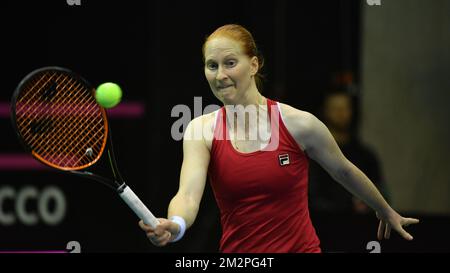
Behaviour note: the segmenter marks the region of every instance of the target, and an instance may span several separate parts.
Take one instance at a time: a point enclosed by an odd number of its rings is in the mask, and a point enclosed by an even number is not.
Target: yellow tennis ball
[[[120,103],[122,96],[122,91],[119,85],[116,84],[111,82],[107,82],[98,86],[96,90],[95,95],[96,100],[102,107],[106,108],[110,108],[114,107],[118,104]]]

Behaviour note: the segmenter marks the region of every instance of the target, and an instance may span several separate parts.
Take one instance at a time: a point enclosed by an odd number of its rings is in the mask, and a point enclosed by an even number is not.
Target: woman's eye
[[[213,70],[217,68],[217,64],[213,63],[208,63],[207,66],[208,69]]]
[[[237,62],[234,60],[230,60],[226,62],[227,67],[228,66],[232,66],[231,67],[235,65],[236,65]]]

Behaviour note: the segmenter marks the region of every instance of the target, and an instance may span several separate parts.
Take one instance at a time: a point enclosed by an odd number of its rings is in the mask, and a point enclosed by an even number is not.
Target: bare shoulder
[[[284,103],[280,103],[280,108],[284,123],[289,132],[294,138],[304,151],[305,146],[304,141],[311,133],[320,121],[312,114],[306,111],[302,111]]]
[[[301,129],[306,130],[310,129],[318,120],[314,115],[306,111],[303,111],[295,108],[289,105],[282,103],[280,103],[281,112],[283,117],[283,121],[284,121],[287,127],[292,127],[292,129],[296,129],[297,130]]]
[[[212,126],[213,126],[215,121],[216,115],[217,114],[219,110],[217,110],[210,113],[206,114],[205,114],[199,117],[200,119],[201,117],[202,121],[205,125]]]
[[[210,113],[202,115],[193,119],[188,125],[184,137],[185,141],[195,140],[204,142],[208,149],[210,150],[212,142],[216,115],[218,111],[215,111]]]

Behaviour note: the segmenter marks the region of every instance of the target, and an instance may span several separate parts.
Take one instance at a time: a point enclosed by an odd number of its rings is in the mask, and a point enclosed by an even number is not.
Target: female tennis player
[[[310,219],[308,207],[308,159],[315,160],[338,182],[347,190],[362,200],[375,211],[379,220],[378,239],[389,238],[392,228],[408,241],[414,238],[402,227],[418,223],[417,219],[403,217],[390,207],[378,190],[363,172],[345,158],[326,126],[313,115],[267,98],[260,94],[260,72],[263,62],[250,32],[240,25],[225,25],[214,31],[203,44],[204,72],[213,93],[225,106],[215,112],[201,116],[191,121],[185,132],[183,147],[184,156],[181,171],[179,189],[171,201],[168,210],[168,219],[159,218],[160,224],[154,229],[140,222],[141,227],[155,246],[163,246],[170,242],[178,241],[195,221],[208,175],[221,215],[222,235],[220,243],[220,252],[250,252],[255,253],[274,252],[321,252],[320,243]],[[256,109],[256,115],[243,118],[244,122],[237,122],[245,109]],[[261,132],[260,128],[268,128],[269,137]],[[191,137],[199,134],[197,130],[202,130],[201,137]],[[256,129],[258,137],[250,137]]]

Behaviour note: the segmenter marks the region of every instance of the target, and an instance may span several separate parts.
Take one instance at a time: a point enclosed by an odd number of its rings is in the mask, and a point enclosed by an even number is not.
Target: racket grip
[[[123,185],[119,187],[118,191],[120,196],[125,202],[145,224],[149,225],[153,228],[155,228],[159,223],[159,222],[156,218],[137,196],[127,185],[123,184]]]

